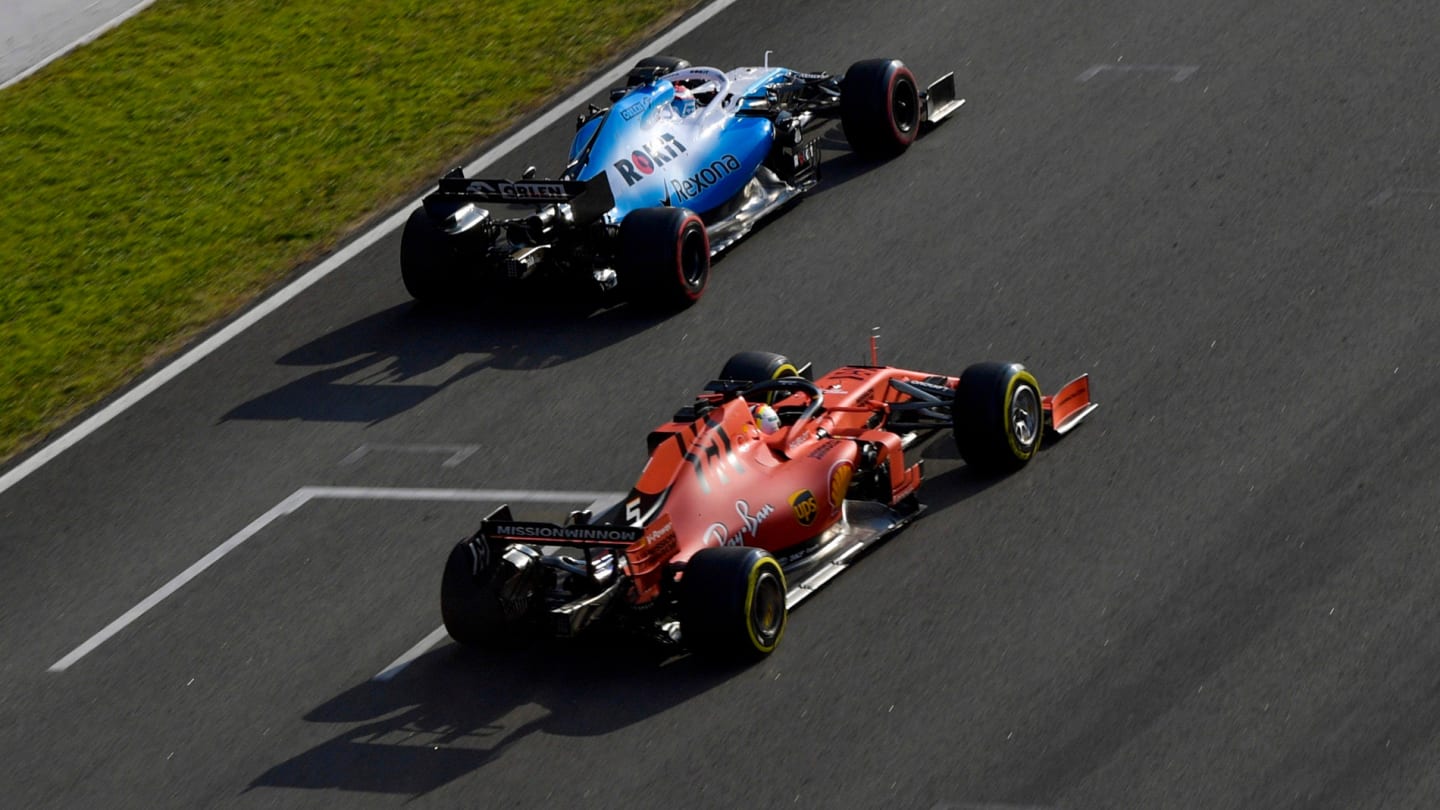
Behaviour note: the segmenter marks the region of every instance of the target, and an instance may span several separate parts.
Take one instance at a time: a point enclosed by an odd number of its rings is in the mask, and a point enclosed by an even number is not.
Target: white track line
[[[49,667],[50,672],[62,672],[126,627],[233,550],[278,518],[292,512],[309,500],[302,489],[288,497],[147,597],[61,659]]]
[[[412,501],[581,503],[620,498],[624,494],[584,491],[473,490],[445,489],[338,487],[312,486],[299,489],[234,535],[49,667],[50,672],[62,672],[101,645],[277,519],[294,512],[313,499]],[[397,661],[392,667],[408,662]]]
[[[403,654],[383,670],[372,678],[372,681],[383,682],[388,682],[398,675],[415,660],[449,635],[442,624],[409,650]]]
[[[190,368],[400,227],[424,197],[418,197],[408,205],[347,245],[317,266],[241,315],[213,335],[143,380],[112,402],[32,455],[0,477],[1,494]],[[497,161],[547,127],[572,114],[577,106],[611,85],[628,71],[632,59],[626,59],[524,127],[466,167],[466,174],[471,175]],[[666,48],[733,4],[736,0],[717,0],[634,53],[650,54]]]
[[[480,445],[473,444],[453,445],[425,444],[366,444],[361,445],[340,461],[340,465],[354,465],[373,452],[386,452],[408,454],[445,454],[449,456],[441,464],[445,467],[455,467],[462,463],[481,449]]]
[[[1095,65],[1084,71],[1075,78],[1075,82],[1084,83],[1089,81],[1101,73],[1110,71],[1119,72],[1159,72],[1172,74],[1170,81],[1174,83],[1183,82],[1196,72],[1200,66],[1196,65],[1153,65],[1131,64],[1100,64]]]
[[[62,56],[79,47],[89,43],[129,19],[154,2],[154,0],[143,0],[134,6],[88,33],[51,54],[23,71],[0,84],[0,91],[32,75]]]

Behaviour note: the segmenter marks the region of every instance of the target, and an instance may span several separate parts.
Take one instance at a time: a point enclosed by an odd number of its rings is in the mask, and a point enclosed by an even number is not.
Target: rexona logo
[[[683,202],[696,196],[722,179],[740,168],[741,164],[734,155],[726,154],[686,179],[671,179],[671,189],[676,201]]]
[[[632,186],[654,172],[655,168],[664,165],[686,151],[686,147],[671,134],[665,133],[655,140],[643,144],[640,148],[633,151],[629,159],[621,159],[613,164],[615,169],[625,181],[627,186]]]
[[[819,508],[817,499],[811,491],[807,489],[795,493],[790,497],[789,502],[800,525],[809,526],[813,523],[818,513]]]

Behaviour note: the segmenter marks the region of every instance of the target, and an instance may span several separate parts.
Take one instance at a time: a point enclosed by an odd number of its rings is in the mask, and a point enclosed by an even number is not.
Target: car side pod
[[[965,104],[965,99],[957,99],[953,71],[946,74],[928,86],[923,96],[924,108],[922,119],[924,125],[932,127],[949,116]]]
[[[1057,435],[1063,435],[1071,430],[1084,418],[1099,406],[1090,399],[1088,374],[1084,374],[1065,384],[1056,394],[1042,397],[1042,408],[1050,417],[1050,430]]]

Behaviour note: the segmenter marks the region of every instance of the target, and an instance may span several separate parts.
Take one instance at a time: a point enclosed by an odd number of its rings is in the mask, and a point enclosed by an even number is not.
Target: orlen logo
[[[686,151],[686,147],[671,134],[665,132],[660,138],[644,144],[633,152],[629,159],[621,159],[613,164],[615,169],[625,181],[627,186],[632,186],[654,172],[657,167],[664,165]]]
[[[843,460],[836,463],[831,469],[829,475],[829,499],[832,506],[838,508],[842,503],[848,491],[853,475],[853,465],[847,460]]]
[[[683,202],[696,196],[741,167],[740,161],[734,155],[726,154],[686,179],[671,179],[671,189],[676,202]]]
[[[569,198],[563,183],[543,181],[523,181],[517,182],[493,181],[477,179],[471,181],[464,190],[467,193],[519,201],[565,200]]]
[[[649,105],[649,99],[642,99],[619,109],[619,113],[623,120],[627,121],[631,120],[645,111]]]
[[[789,502],[800,525],[809,526],[814,522],[819,510],[818,501],[810,490],[806,489],[795,493],[790,497]]]

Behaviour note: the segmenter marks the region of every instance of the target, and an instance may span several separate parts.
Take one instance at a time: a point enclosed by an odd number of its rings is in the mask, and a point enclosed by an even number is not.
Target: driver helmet
[[[770,405],[762,403],[753,407],[752,412],[755,423],[762,434],[769,435],[773,434],[780,429],[781,425],[780,419],[776,411]]]
[[[675,91],[672,103],[673,108],[678,115],[682,117],[687,116],[694,112],[696,108],[696,100],[691,90],[683,84],[676,84],[674,87]]]

